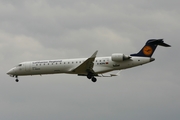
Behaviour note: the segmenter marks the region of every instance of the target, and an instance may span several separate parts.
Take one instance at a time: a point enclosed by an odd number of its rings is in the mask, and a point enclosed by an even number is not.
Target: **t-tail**
[[[147,41],[145,45],[139,52],[135,54],[131,54],[130,56],[134,56],[147,57],[151,57],[156,49],[158,45],[166,47],[171,47],[171,46],[165,43],[164,43],[163,39],[151,39]]]

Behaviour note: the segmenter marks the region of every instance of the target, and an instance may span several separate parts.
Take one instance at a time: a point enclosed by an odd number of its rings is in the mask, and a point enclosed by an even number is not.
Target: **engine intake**
[[[113,53],[111,57],[112,61],[119,62],[132,58],[129,56],[125,55],[121,53],[114,53],[114,55]]]

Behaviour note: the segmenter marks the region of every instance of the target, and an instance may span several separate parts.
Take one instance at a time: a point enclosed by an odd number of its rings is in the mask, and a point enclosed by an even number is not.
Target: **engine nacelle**
[[[127,56],[121,53],[114,53],[114,55],[113,53],[111,57],[112,61],[119,62],[132,58],[129,56]]]

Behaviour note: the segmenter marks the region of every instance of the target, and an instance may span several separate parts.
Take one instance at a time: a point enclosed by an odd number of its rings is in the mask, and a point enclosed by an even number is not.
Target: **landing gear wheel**
[[[98,80],[94,77],[93,76],[91,80],[93,81],[91,82],[96,82]]]
[[[19,82],[19,80],[17,79],[14,81]]]

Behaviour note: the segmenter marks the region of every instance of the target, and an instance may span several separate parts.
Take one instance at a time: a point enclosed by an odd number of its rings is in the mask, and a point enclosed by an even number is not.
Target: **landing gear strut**
[[[92,74],[88,74],[87,77],[89,79],[91,79],[93,77]]]
[[[14,81],[19,82],[18,77],[19,76],[15,76],[16,78],[16,80]]]

